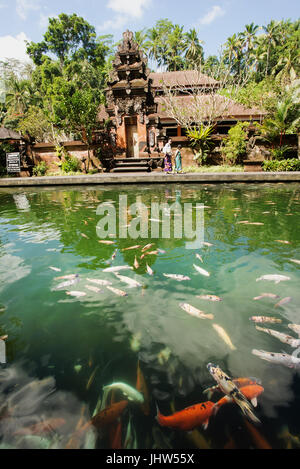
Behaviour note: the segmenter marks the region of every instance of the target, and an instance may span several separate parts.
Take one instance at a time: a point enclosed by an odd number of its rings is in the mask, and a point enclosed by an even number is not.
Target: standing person
[[[182,146],[180,145],[178,145],[175,155],[175,171],[177,172],[181,172],[182,170],[182,159],[181,150]]]
[[[164,171],[168,174],[170,174],[172,171],[172,149],[171,147],[172,139],[169,139],[165,146],[164,145],[163,152],[165,156],[164,163],[164,167],[165,165]]]

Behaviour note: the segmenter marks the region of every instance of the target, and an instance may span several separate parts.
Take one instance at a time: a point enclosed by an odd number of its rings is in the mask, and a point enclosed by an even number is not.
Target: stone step
[[[137,167],[141,166],[146,167],[148,166],[148,162],[139,161],[135,162],[136,161],[130,162],[120,162],[116,160],[115,161],[116,167],[128,167],[133,166]]]
[[[114,173],[125,172],[151,172],[151,169],[146,166],[125,166],[121,166],[120,167],[116,167],[110,171]]]

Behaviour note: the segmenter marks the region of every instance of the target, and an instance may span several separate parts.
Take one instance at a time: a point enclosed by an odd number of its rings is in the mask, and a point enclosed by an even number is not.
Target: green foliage
[[[18,123],[17,130],[23,135],[28,135],[30,139],[39,142],[48,141],[48,137],[51,133],[51,126],[42,109],[36,106],[30,106],[24,118]]]
[[[285,159],[286,154],[293,149],[287,145],[283,145],[278,147],[277,147],[270,150],[272,157],[272,159],[281,160]]]
[[[206,166],[198,167],[194,166],[184,167],[183,169],[183,173],[193,173],[197,172],[202,173],[207,172],[211,173],[228,172],[243,172],[245,167],[236,165],[237,166],[219,165],[217,166]]]
[[[46,173],[48,168],[46,162],[43,161],[34,166],[33,171],[33,175],[36,176],[44,176]]]
[[[238,160],[246,154],[247,139],[249,123],[245,122],[239,122],[228,131],[228,136],[224,139],[221,151],[225,163],[230,165],[234,165]]]
[[[195,127],[186,131],[186,134],[189,139],[191,143],[191,146],[195,149],[196,153],[194,160],[200,165],[205,162],[208,156],[211,146],[211,135],[213,131],[214,127],[212,126],[205,126],[202,122],[199,127]]]
[[[7,142],[4,141],[3,143],[0,143],[0,174],[1,176],[6,174],[6,153],[14,152],[15,151],[15,147]]]
[[[300,171],[300,160],[296,158],[292,158],[294,159],[279,160],[265,161],[263,163],[263,170],[266,171]]]
[[[64,160],[61,165],[61,168],[64,173],[78,172],[80,169],[80,164],[79,160],[75,157],[66,153],[65,152]]]

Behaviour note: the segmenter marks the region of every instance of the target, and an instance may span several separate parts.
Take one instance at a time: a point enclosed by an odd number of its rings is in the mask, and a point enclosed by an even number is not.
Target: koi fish
[[[158,253],[163,254],[167,253],[166,252],[166,251],[161,249],[157,249]]]
[[[282,321],[283,320],[272,317],[260,316],[253,316],[249,319],[252,321],[256,323],[282,323]]]
[[[110,445],[110,449],[116,450],[121,449],[122,449],[122,421],[120,420],[119,422],[115,422],[111,424],[109,430],[108,428],[108,433]]]
[[[138,360],[137,373],[136,389],[143,394],[144,398],[144,402],[141,406],[143,411],[145,415],[149,415],[150,413],[150,407],[149,403],[150,399],[149,393],[144,376],[141,370],[140,366],[140,362]]]
[[[96,366],[89,379],[86,386],[86,390],[89,390],[95,378],[97,372],[99,368],[99,366]]]
[[[87,239],[89,239],[89,238],[86,234],[82,233],[81,232],[81,236]]]
[[[155,245],[153,244],[147,244],[142,250],[142,252],[144,252],[148,250],[149,249]]]
[[[139,264],[135,255],[134,266],[134,268],[137,269],[139,268]]]
[[[288,241],[284,240],[274,240],[277,242],[284,244],[292,244]]]
[[[121,391],[128,399],[129,400],[135,402],[139,404],[143,404],[144,402],[144,396],[138,391],[129,385],[121,382],[117,382],[103,387],[104,395],[107,396],[107,394],[111,391],[116,389]]]
[[[143,254],[144,258],[146,255],[157,255],[158,253],[158,252],[156,249],[155,251],[147,252]]]
[[[196,254],[196,256],[203,264],[203,260],[202,256],[201,256],[198,254]]]
[[[98,242],[102,244],[110,245],[115,244],[115,242],[108,240],[99,240]]]
[[[213,324],[213,328],[215,329],[218,334],[222,339],[229,347],[232,350],[236,350],[236,348],[232,343],[231,339],[230,338],[224,329],[220,326],[216,324]]]
[[[259,300],[263,298],[270,298],[275,299],[279,298],[279,296],[271,293],[262,293],[260,296],[252,298],[255,300]]]
[[[61,272],[61,269],[59,268],[54,267],[50,266],[49,268],[54,271],[59,272]]]
[[[111,260],[114,260],[117,254],[117,249],[113,254],[111,258]]]
[[[254,384],[256,385],[250,385],[239,388],[241,393],[249,400],[254,407],[257,407],[257,397],[261,395],[264,391],[264,387]],[[228,395],[226,395],[226,396],[219,400],[215,405],[215,412],[217,412],[222,405],[232,402],[234,400]]]
[[[272,447],[270,445],[266,440],[251,423],[246,420],[244,422],[248,430],[257,449],[272,449]]]
[[[203,300],[206,300],[215,302],[219,302],[222,301],[222,298],[219,297],[214,295],[199,295],[201,296],[197,296],[195,297]]]
[[[259,379],[251,377],[247,378],[249,377],[243,378],[244,377],[241,378],[233,379],[234,384],[239,388],[240,388],[253,385],[261,385],[261,381]],[[208,395],[209,399],[211,399],[211,398],[215,392],[221,392],[219,385],[204,389],[203,393]]]
[[[136,246],[127,247],[129,248],[125,248],[121,251],[125,251],[138,249],[142,246],[138,245],[134,245]]]
[[[300,367],[300,358],[294,357],[294,356],[283,353],[274,353],[261,350],[252,349],[252,354],[257,356],[264,360],[277,364],[280,364],[286,366],[290,368],[295,368],[299,369]]]
[[[213,320],[214,319],[214,315],[212,314],[206,314],[203,312],[186,303],[181,303],[179,306],[186,312],[191,315],[198,318],[203,319],[209,319]]]
[[[210,401],[202,403],[192,406],[188,407],[181,411],[175,413],[169,416],[165,416],[161,414],[157,407],[157,414],[156,418],[159,424],[159,425],[185,431],[190,431],[201,425],[206,429],[207,427],[214,408],[214,403]]]
[[[265,275],[257,279],[256,278],[256,282],[263,280],[272,281],[276,282],[274,283],[277,284],[281,282],[281,281],[285,281],[290,280],[290,277],[282,275],[275,274],[271,274],[269,275]]]
[[[208,247],[212,247],[214,245],[208,242],[203,242],[203,245]]]
[[[148,264],[146,264],[147,272],[148,274],[152,276],[153,274],[154,276],[154,273],[152,269],[150,268]]]
[[[210,272],[209,274],[205,269],[203,269],[200,267],[194,264],[193,263],[194,268],[201,274],[204,276],[208,277],[210,276]]]
[[[103,270],[103,272],[112,272],[112,273],[121,271],[122,270],[132,270],[132,267],[130,266],[116,266],[114,267],[110,267]]]
[[[80,281],[78,277],[73,279],[72,279],[65,282],[61,283],[54,288],[53,291],[57,291],[65,288],[76,284]]]
[[[109,281],[100,279],[93,279],[87,278],[87,282],[88,281],[95,284],[102,286],[106,286],[111,285],[113,284]]]
[[[292,262],[298,264],[300,264],[300,260],[294,259],[288,259]]]
[[[292,300],[292,297],[285,297],[276,304],[275,307],[278,307],[288,303]]]
[[[258,418],[254,414],[252,410],[252,405],[242,393],[234,383],[230,377],[223,372],[220,368],[216,366],[211,363],[207,364],[207,367],[210,373],[215,380],[218,384],[222,392],[234,400],[234,401],[241,409],[244,414],[249,417],[252,421],[256,422],[260,422]]]
[[[79,277],[79,275],[77,274],[70,274],[68,275],[63,276],[59,277],[56,277],[54,280],[74,279]]]
[[[179,281],[191,280],[190,277],[178,274],[166,274],[164,273],[163,275],[168,278],[169,278]]]
[[[273,330],[259,327],[260,326],[256,326],[256,330],[264,332],[278,339],[282,342],[289,345],[294,348],[296,348],[300,346],[300,339],[296,339],[293,337],[283,333]]]
[[[107,427],[118,419],[128,405],[128,400],[122,400],[122,401],[112,404],[106,408],[97,413],[92,418],[89,422],[79,429],[79,433],[85,432],[89,428],[93,425],[95,428],[100,429]]]
[[[125,292],[121,290],[108,286],[106,288],[113,292],[115,294],[119,296],[127,296],[129,295]]]
[[[116,273],[115,274],[115,275],[119,280],[128,284],[130,288],[141,287],[142,285],[138,282],[128,277],[122,276]]]
[[[82,297],[86,296],[86,293],[85,292],[77,291],[66,291],[66,294],[70,296],[77,297]]]
[[[300,325],[292,324],[288,324],[288,327],[296,333],[300,338]]]

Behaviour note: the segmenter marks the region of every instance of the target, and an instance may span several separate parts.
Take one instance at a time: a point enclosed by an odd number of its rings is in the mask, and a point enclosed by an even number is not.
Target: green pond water
[[[136,387],[138,361],[146,383],[150,398],[150,414],[146,415],[137,403],[131,401],[121,416],[122,429],[121,446],[128,448],[223,448],[227,445],[237,448],[255,448],[258,444],[250,433],[241,410],[234,404],[224,405],[212,419],[206,431],[201,427],[192,433],[160,426],[156,419],[156,403],[164,416],[209,399],[202,391],[216,384],[206,368],[209,362],[215,363],[232,378],[254,377],[261,381],[264,391],[258,398],[255,414],[262,422],[256,429],[272,448],[294,448],[300,446],[300,387],[299,370],[267,362],[252,354],[252,349],[291,354],[296,350],[273,337],[257,330],[249,318],[254,315],[273,316],[282,320],[281,324],[260,325],[297,337],[287,326],[291,323],[300,324],[300,265],[290,260],[300,260],[300,187],[293,184],[178,185],[172,185],[9,189],[0,191],[0,337],[6,335],[6,364],[0,365],[0,448],[64,448],[70,444],[78,448],[111,448],[115,427],[111,424],[97,431],[92,427],[74,437],[74,431],[90,419],[103,396],[102,388],[117,381]],[[95,228],[101,218],[95,211],[103,201],[115,207],[118,215],[119,195],[127,195],[129,204],[139,201],[149,207],[152,202],[204,204],[204,240],[207,244],[196,250],[187,249],[187,239],[118,238],[118,233],[111,233],[114,244],[101,244]],[[131,288],[112,273],[104,273],[103,269],[113,266],[134,266],[135,256],[139,264],[137,269],[120,271],[121,275],[137,280],[143,287]],[[86,286],[95,286],[86,278],[108,280],[114,288],[127,292],[127,297],[117,296],[103,285],[102,292],[91,292]],[[185,303],[214,316],[214,320],[192,317],[180,308],[180,303]],[[78,284],[56,290],[61,281],[55,277],[77,274]],[[291,279],[278,283],[255,280],[266,274],[287,275]],[[213,323],[222,326],[237,349],[233,351],[213,328]],[[253,300],[263,293],[273,293],[281,298],[292,297],[288,303],[275,308],[279,299],[267,298]],[[154,243],[150,250],[160,252],[141,258],[143,246]],[[223,301],[215,302],[199,299],[198,295],[218,295]],[[165,277],[163,273],[189,276],[190,280],[180,281]],[[195,271],[193,263],[211,273],[208,278]],[[45,430],[33,431],[34,425],[49,421]],[[66,291],[85,292],[83,297],[67,296]],[[112,396],[117,401],[127,399],[118,391]],[[217,393],[211,399],[215,403],[224,395]],[[146,263],[153,269],[154,276],[147,274]],[[142,246],[134,250],[122,250],[135,245]],[[262,223],[255,226],[240,221]]]

